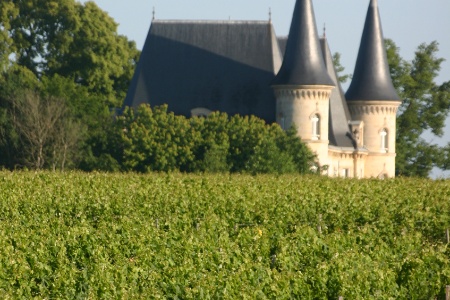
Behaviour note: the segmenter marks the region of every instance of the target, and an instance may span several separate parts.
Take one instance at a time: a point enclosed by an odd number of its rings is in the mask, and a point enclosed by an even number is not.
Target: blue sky
[[[109,13],[119,25],[119,33],[125,35],[130,39],[136,41],[138,48],[142,49],[152,18],[152,12],[155,7],[156,19],[233,20],[268,20],[270,7],[272,14],[272,21],[277,35],[288,35],[295,0],[172,0],[94,0],[98,6]],[[378,0],[383,26],[384,36],[393,40],[400,49],[401,55],[406,59],[411,60],[418,45],[422,43],[429,43],[436,40],[440,45],[439,56],[448,60],[443,63],[438,82],[450,81],[450,0]],[[319,33],[322,34],[325,23],[327,36],[332,51],[341,53],[341,61],[345,68],[347,73],[353,73],[369,0],[313,0]],[[450,142],[450,118],[445,135],[442,139],[428,137],[441,145]]]
[[[95,0],[98,6],[109,13],[119,24],[119,32],[136,41],[138,48],[142,48],[151,22],[153,6],[156,10],[156,19],[190,19],[199,20],[203,19],[222,20],[230,18],[234,20],[267,20],[270,7],[272,11],[272,19],[277,35],[287,35],[289,28],[295,0],[197,0]],[[440,56],[446,58],[439,80],[443,81],[450,80],[450,0],[378,0],[379,4],[385,37],[393,39],[401,49],[401,54],[407,59],[412,59],[416,48],[419,44],[436,40],[440,43]],[[325,23],[327,28],[327,35],[332,51],[341,53],[342,61],[348,72],[352,72],[356,58],[369,0],[314,0],[314,4],[317,24],[320,34]]]

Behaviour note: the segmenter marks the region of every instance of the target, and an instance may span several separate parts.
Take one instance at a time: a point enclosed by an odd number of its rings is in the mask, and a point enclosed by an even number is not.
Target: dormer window
[[[320,116],[317,114],[316,114],[311,118],[312,126],[312,140],[319,140],[320,138]]]
[[[199,108],[195,108],[191,110],[191,117],[203,117],[205,118],[209,116],[212,112],[212,111],[206,108],[200,107]]]
[[[381,145],[380,149],[381,153],[387,153],[388,151],[388,133],[387,129],[382,129],[380,132],[380,139]]]

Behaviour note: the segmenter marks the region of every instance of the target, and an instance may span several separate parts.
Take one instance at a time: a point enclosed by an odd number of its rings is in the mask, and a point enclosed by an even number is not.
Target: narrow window
[[[280,125],[283,130],[286,130],[285,122],[285,118],[283,117],[281,117],[280,121]]]
[[[387,153],[388,151],[388,131],[386,129],[382,129],[380,133],[381,145],[381,153]]]
[[[320,138],[320,116],[317,114],[316,114],[312,117],[311,122],[312,120],[312,140],[319,140]]]

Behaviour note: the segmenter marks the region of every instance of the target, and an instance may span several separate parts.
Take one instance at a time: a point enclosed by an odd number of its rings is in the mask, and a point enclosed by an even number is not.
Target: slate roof
[[[352,119],[345,99],[344,93],[338,78],[332,58],[332,56],[326,37],[320,39],[325,65],[329,75],[333,82],[336,88],[332,90],[330,98],[329,125],[329,139],[330,145],[345,148],[354,148],[354,143],[349,128],[349,121]]]
[[[316,26],[315,17],[313,7],[311,0],[297,0],[294,11],[288,39],[286,45],[286,49],[282,66],[273,83],[274,86],[285,85],[325,85],[334,86],[333,82],[329,76],[324,64]]]
[[[371,0],[368,11],[359,51],[352,82],[346,94],[347,101],[368,100],[384,100],[399,101],[400,99],[393,85],[389,69],[385,47],[377,0]]]
[[[275,33],[270,22],[250,21],[153,21],[124,104],[126,106],[136,107],[144,102],[154,105],[168,104],[169,110],[180,115],[190,116],[192,108],[203,107],[213,111],[221,111],[229,114],[254,115],[264,119],[269,123],[275,122],[275,97],[270,85],[281,65],[281,55]]]
[[[284,57],[284,56],[286,49],[287,42],[288,38],[287,36],[283,36],[281,37],[277,37],[280,50],[282,56]]]

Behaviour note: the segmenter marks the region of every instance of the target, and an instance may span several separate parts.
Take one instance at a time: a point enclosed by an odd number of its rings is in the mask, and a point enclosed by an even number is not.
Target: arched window
[[[319,140],[320,138],[320,116],[317,114],[316,114],[311,118],[312,126],[312,140]]]
[[[380,149],[381,153],[387,153],[388,151],[388,133],[387,129],[382,129],[380,132],[380,137],[381,145]]]
[[[280,127],[284,130],[286,130],[286,120],[283,114],[279,114],[278,119],[279,119],[279,123]]]

